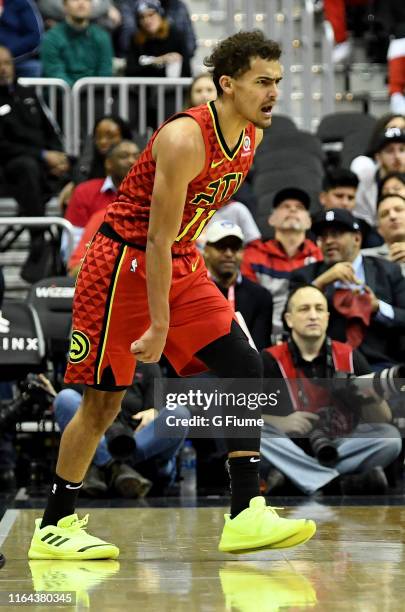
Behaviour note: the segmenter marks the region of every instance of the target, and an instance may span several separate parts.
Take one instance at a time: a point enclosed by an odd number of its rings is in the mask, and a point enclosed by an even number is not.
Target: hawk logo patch
[[[72,333],[69,355],[69,361],[72,363],[79,363],[85,359],[88,355],[90,351],[90,342],[87,336],[82,332],[75,329]]]

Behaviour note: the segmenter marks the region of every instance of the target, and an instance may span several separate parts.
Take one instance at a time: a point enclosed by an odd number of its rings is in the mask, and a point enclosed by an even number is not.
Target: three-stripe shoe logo
[[[56,547],[60,546],[71,539],[71,538],[58,535],[53,534],[55,533],[47,533],[40,541],[45,542],[50,545],[54,545]],[[101,544],[94,544],[86,546],[77,550],[77,552],[84,552],[89,549],[97,547],[104,546],[105,543]]]
[[[55,533],[48,533],[40,540],[44,542],[47,541],[48,544],[53,544],[51,545],[59,546],[69,540],[71,539],[58,535],[53,534]]]

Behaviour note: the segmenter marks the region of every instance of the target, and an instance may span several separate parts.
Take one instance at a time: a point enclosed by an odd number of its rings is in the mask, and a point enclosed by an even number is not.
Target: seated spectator
[[[322,259],[321,251],[313,242],[305,237],[305,232],[311,228],[311,219],[309,214],[310,200],[309,196],[305,191],[295,188],[286,188],[275,194],[273,201],[273,211],[268,220],[269,225],[275,228],[275,237],[267,241],[256,241],[249,244],[244,253],[241,269],[242,274],[251,280],[257,282],[270,291],[273,298],[273,334],[280,335],[283,331],[281,316],[284,309],[290,275],[293,270]]]
[[[165,424],[168,413],[166,408],[157,411],[154,406],[154,380],[161,377],[160,369],[157,364],[143,364],[139,363],[132,384],[124,398],[119,420],[132,427],[135,446],[129,457],[121,460],[111,455],[107,441],[109,434],[108,430],[101,440],[96,450],[94,458],[83,484],[83,491],[89,495],[97,497],[108,492],[129,498],[144,497],[154,484],[154,493],[164,494],[167,488],[174,484],[176,473],[176,456],[183,444],[189,428],[176,425],[176,432],[169,432]],[[81,394],[74,389],[65,388],[57,396],[54,403],[56,421],[62,432],[78,410],[81,402]],[[189,413],[186,408],[179,406],[169,412],[177,418],[189,418]],[[156,428],[161,432],[159,436]]]
[[[405,197],[405,173],[395,172],[386,175],[386,176],[381,183],[381,196],[389,195],[398,194]]]
[[[193,26],[187,6],[182,0],[161,0],[160,4],[170,22],[174,24],[183,37],[187,53],[190,58],[194,56],[197,46],[197,41]],[[131,37],[135,35],[139,28],[136,11],[139,0],[119,0],[119,6],[122,16],[122,26],[120,34],[120,47],[127,53]]]
[[[204,104],[217,98],[217,91],[211,74],[206,72],[198,75],[193,79],[187,97],[186,104],[186,108],[198,106]]]
[[[43,69],[43,76],[63,79],[71,86],[79,79],[85,77],[112,76],[112,46],[110,36],[106,31],[97,25],[90,23],[91,7],[91,0],[64,0],[65,20],[53,27],[44,34],[41,46],[41,58]]]
[[[380,136],[379,140],[376,144],[374,157],[376,162],[366,165],[362,163],[361,168],[359,168],[359,160],[353,160],[351,168],[359,178],[359,187],[357,193],[356,204],[354,211],[357,217],[366,221],[369,225],[374,226],[376,221],[376,209],[379,196],[380,184],[383,178],[390,172],[405,172],[405,130],[395,127],[390,127]]]
[[[259,350],[269,344],[272,328],[272,297],[267,290],[246,278],[239,272],[243,256],[243,246],[244,238],[240,226],[226,220],[222,220],[211,225],[207,231],[204,252],[204,258],[209,274],[219,289],[231,304],[235,311],[241,313],[255,345]]]
[[[105,159],[105,170],[106,178],[97,178],[86,181],[77,186],[74,190],[68,205],[65,218],[72,223],[75,236],[75,242],[74,247],[76,247],[83,233],[85,227],[94,213],[100,210],[105,211],[107,205],[115,200],[119,185],[139,156],[140,152],[134,142],[123,140],[112,147],[108,152]]]
[[[129,123],[118,116],[114,115],[104,115],[97,120],[94,126],[93,133],[86,141],[81,155],[73,169],[73,179],[76,185],[89,179],[105,177],[105,160],[107,152],[116,144],[123,140],[132,140],[133,136]]]
[[[323,386],[311,383],[311,379],[323,380],[332,378],[338,371],[359,375],[370,374],[370,369],[365,358],[350,346],[330,339],[326,333],[329,317],[327,300],[321,291],[312,285],[297,287],[289,296],[286,305],[285,319],[291,334],[287,342],[265,349],[262,353],[264,368],[264,379],[277,379],[278,399],[277,408],[262,415],[265,422],[262,433],[260,455],[304,493],[310,495],[322,489],[331,492],[347,494],[370,494],[385,493],[389,486],[383,469],[397,458],[402,448],[401,434],[391,423],[391,411],[386,401],[375,399],[362,402],[360,392],[347,396],[346,401],[340,403],[331,391]],[[331,465],[325,465],[320,454],[311,442],[311,433],[318,428],[325,429],[324,421],[330,423],[327,433],[337,451],[336,461],[330,461]],[[274,392],[274,383],[268,392]],[[275,482],[274,473],[269,480]],[[328,416],[322,417],[326,409]]]
[[[36,94],[34,87],[23,87],[16,82],[12,57],[10,51],[4,47],[0,47],[0,104],[2,111],[0,115],[0,167],[4,175],[7,188],[17,201],[20,215],[33,217],[45,215],[45,203],[66,182],[70,164],[67,156],[63,151],[59,128],[51,121],[49,112]],[[31,263],[38,261],[43,249],[43,229],[32,229],[30,253],[22,272],[23,278]]]
[[[188,53],[182,33],[164,17],[164,12],[159,0],[143,0],[136,5],[136,16],[138,21],[139,29],[132,38],[127,57],[126,76],[151,77],[186,77],[191,76],[190,57]],[[157,93],[153,88],[147,88],[148,126],[157,127]],[[175,95],[173,90],[165,91],[165,105],[167,117],[175,112]]]
[[[95,22],[100,26],[112,32],[121,25],[122,20],[120,12],[112,0],[92,0],[91,7],[91,12],[90,19]],[[38,7],[45,22],[47,29],[51,28],[58,23],[64,20],[65,16],[64,5],[64,0],[37,0]]]
[[[105,177],[105,158],[106,154],[112,147],[123,139],[132,140],[132,132],[128,123],[118,116],[112,115],[105,115],[96,121],[92,136],[88,137],[84,145],[82,153],[72,169],[72,181],[67,184],[59,195],[59,201],[62,211],[65,209],[75,186],[80,183],[90,179]]]
[[[377,211],[378,225],[378,230],[384,241],[381,246],[362,250],[362,255],[375,256],[395,262],[401,266],[402,273],[405,277],[405,192],[403,196],[396,194],[389,194],[382,196],[379,202]]]
[[[348,169],[342,168],[335,168],[327,173],[323,180],[323,184],[319,199],[322,206],[327,210],[333,208],[343,208],[352,212],[356,203],[356,195],[359,182],[357,175]],[[381,244],[382,240],[374,228],[372,228],[365,220],[358,220],[362,235],[362,245],[365,247],[370,247]]]
[[[167,67],[174,64],[179,65],[177,76],[191,77],[190,56],[186,49],[182,33],[164,17],[164,12],[159,0],[143,0],[137,4],[136,13],[139,29],[131,41],[127,59],[126,76],[135,76],[162,77],[167,76],[172,72]],[[147,62],[144,57],[148,58]]]
[[[3,0],[1,3],[0,16],[0,45],[8,48],[12,55],[15,63],[15,68],[17,77],[39,77],[41,73],[41,67],[39,61],[32,57],[35,52],[39,47],[43,30],[43,24],[41,16],[34,2],[27,0]]]
[[[397,363],[399,350],[399,341],[405,332],[405,280],[398,265],[392,262],[360,254],[361,234],[359,224],[349,211],[335,208],[318,214],[314,219],[312,229],[317,236],[325,261],[314,263],[293,272],[290,279],[291,289],[302,283],[311,283],[324,292],[328,300],[330,313],[329,334],[332,339],[350,343],[354,348],[358,348],[368,361],[374,372]]]

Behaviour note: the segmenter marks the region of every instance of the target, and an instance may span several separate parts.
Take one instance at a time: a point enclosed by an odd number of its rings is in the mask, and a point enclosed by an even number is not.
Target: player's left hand
[[[140,338],[132,343],[130,349],[137,359],[145,363],[157,363],[160,359],[166,342],[167,330],[158,330],[151,325]]]

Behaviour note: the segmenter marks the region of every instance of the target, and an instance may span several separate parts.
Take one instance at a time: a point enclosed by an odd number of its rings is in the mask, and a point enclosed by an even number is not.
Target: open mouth
[[[263,106],[261,109],[264,115],[268,116],[269,118],[272,114],[272,108],[274,108],[270,105],[265,105],[267,106]]]

